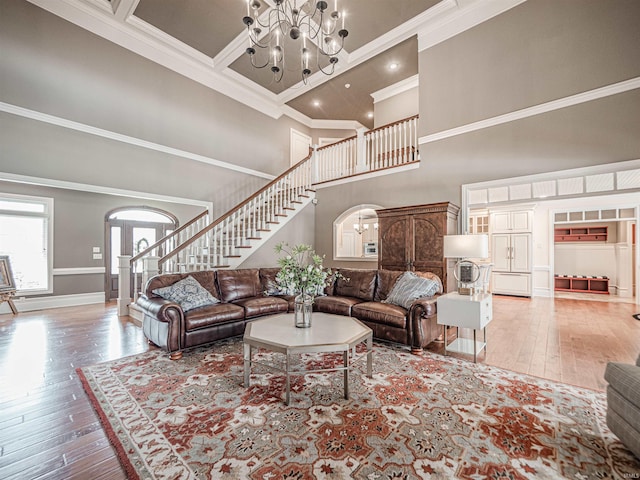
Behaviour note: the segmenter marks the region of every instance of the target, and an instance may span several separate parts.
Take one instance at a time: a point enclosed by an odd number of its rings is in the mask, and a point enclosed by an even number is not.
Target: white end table
[[[462,295],[455,292],[441,295],[437,300],[437,323],[444,326],[444,342],[445,356],[449,352],[472,354],[476,363],[478,353],[484,349],[486,355],[486,327],[492,319],[492,295],[481,293],[473,295]],[[447,346],[447,329],[451,326],[456,326],[458,333],[458,337],[451,344]],[[466,328],[473,329],[473,340],[459,337],[459,328]],[[476,330],[483,330],[483,342],[477,341]]]

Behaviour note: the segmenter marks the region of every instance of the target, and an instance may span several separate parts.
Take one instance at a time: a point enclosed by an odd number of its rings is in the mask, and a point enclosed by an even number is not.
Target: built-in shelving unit
[[[577,242],[600,241],[606,242],[608,237],[608,226],[594,226],[592,227],[565,227],[555,228],[554,235],[555,242]]]
[[[587,293],[609,294],[609,279],[605,277],[567,276],[561,276],[559,275],[555,277],[555,290],[558,291],[578,292]]]

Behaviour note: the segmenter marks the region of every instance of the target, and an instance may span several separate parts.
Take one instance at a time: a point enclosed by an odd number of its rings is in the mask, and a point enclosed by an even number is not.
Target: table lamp
[[[473,286],[480,276],[480,267],[469,258],[488,258],[488,235],[444,235],[444,258],[459,258],[454,269],[454,275],[458,284],[458,293],[461,295],[473,295]]]

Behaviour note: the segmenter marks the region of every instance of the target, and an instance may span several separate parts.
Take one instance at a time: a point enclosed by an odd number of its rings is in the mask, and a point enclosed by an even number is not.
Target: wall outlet
[[[99,247],[94,246],[92,251],[94,252],[92,253],[100,253],[101,251],[101,247],[97,246]]]
[[[101,260],[102,258],[102,254],[100,253],[94,253],[93,255],[93,259],[96,260]]]

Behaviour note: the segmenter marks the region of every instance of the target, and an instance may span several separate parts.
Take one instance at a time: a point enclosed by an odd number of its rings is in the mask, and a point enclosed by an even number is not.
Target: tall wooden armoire
[[[445,292],[455,290],[455,279],[451,271],[455,262],[449,262],[443,256],[443,235],[457,234],[459,207],[449,202],[442,202],[433,204],[409,206],[377,210],[379,226],[378,235],[378,268],[382,269],[433,272],[441,278]]]

